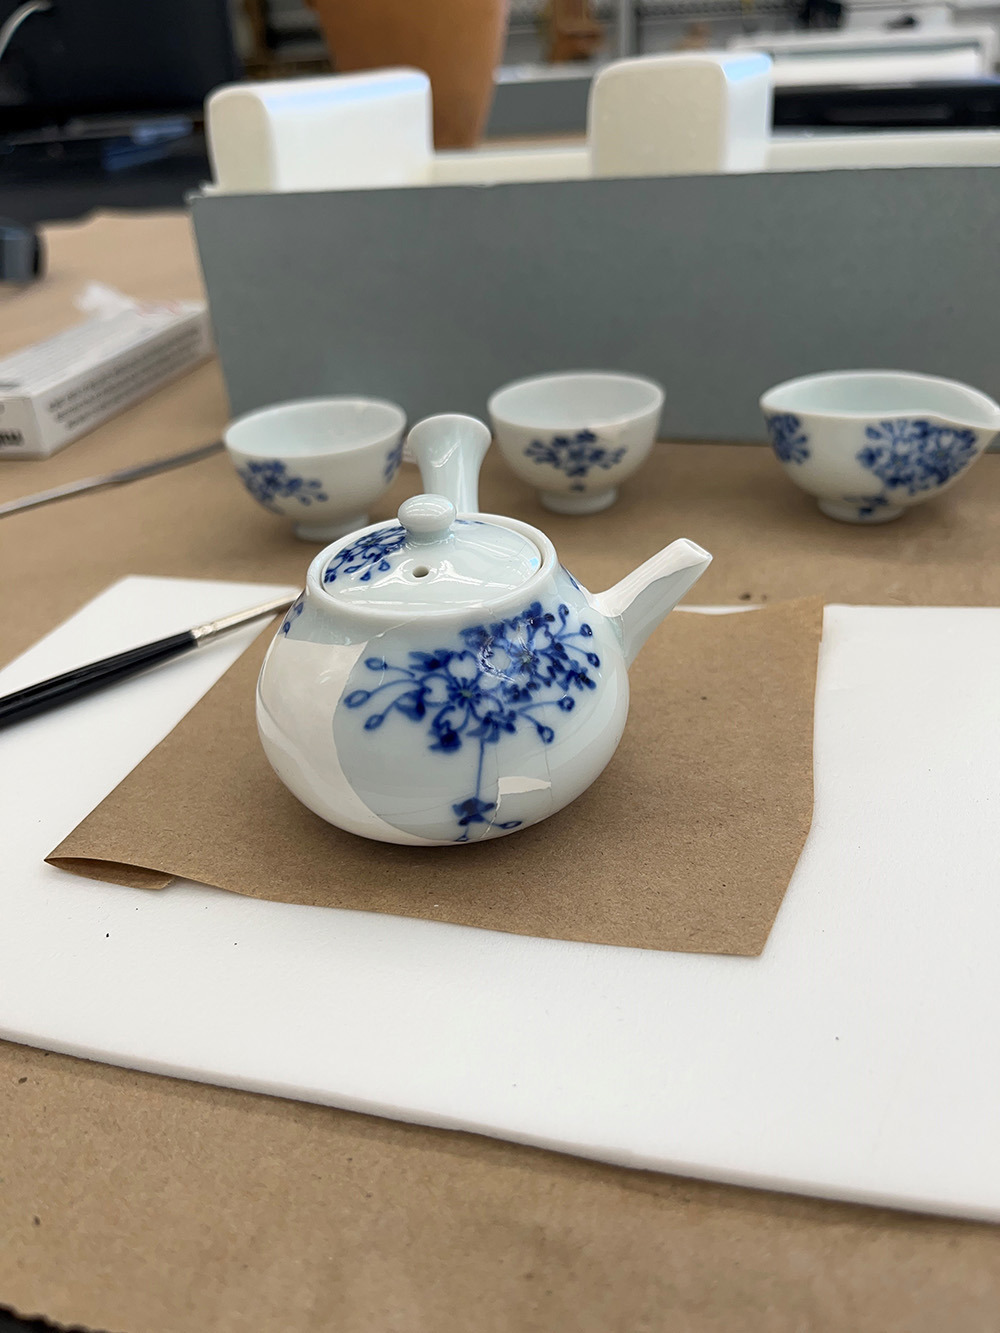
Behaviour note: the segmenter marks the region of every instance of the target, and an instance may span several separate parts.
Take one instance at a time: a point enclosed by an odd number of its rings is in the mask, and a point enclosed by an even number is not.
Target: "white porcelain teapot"
[[[366,527],[326,547],[309,566],[306,588],[288,613],[267,654],[258,682],[257,717],[262,744],[277,775],[305,806],[344,830],[386,842],[427,846],[476,841],[526,828],[561,809],[585,790],[610,761],[625,727],[629,695],[627,669],[647,638],[707,568],[712,556],[688,540],[675,541],[605,593],[589,594],[560,564],[549,538],[524,522],[478,512],[477,480],[491,434],[481,422],[463,416],[438,416],[416,425],[408,439],[429,493],[405,500],[395,520]]]

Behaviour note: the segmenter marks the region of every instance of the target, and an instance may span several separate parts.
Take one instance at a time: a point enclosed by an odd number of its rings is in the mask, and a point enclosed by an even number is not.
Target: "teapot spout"
[[[441,414],[424,419],[412,428],[407,438],[407,446],[419,466],[424,491],[445,496],[455,506],[457,513],[474,513],[479,511],[478,482],[480,467],[491,442],[490,429],[476,418],[459,414]]]
[[[679,539],[652,557],[610,589],[592,598],[599,611],[617,622],[620,628],[627,664],[631,664],[650,634],[691,588],[711,562],[712,556],[697,544],[685,539]]]

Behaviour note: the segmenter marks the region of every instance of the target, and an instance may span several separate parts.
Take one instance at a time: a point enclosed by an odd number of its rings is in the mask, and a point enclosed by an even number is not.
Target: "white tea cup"
[[[516,475],[539,490],[541,503],[551,511],[563,514],[594,514],[615,503],[620,483],[633,474],[648,456],[656,438],[665,393],[657,383],[638,376],[607,372],[574,372],[539,376],[512,382],[492,394],[488,407],[496,442],[505,460]]]
[[[368,508],[389,489],[401,461],[405,413],[398,405],[383,400],[351,397],[329,397],[291,401],[251,412],[231,422],[223,437],[230,458],[247,492],[268,511],[293,520],[295,535],[304,540],[327,543],[369,524]]]
[[[768,390],[760,399],[772,446],[787,475],[806,492],[816,497],[821,511],[831,518],[853,523],[878,524],[897,518],[909,507],[939,494],[962,475],[1000,431],[1000,406],[980,391],[953,380],[908,372],[848,371],[818,374],[787,381]]]

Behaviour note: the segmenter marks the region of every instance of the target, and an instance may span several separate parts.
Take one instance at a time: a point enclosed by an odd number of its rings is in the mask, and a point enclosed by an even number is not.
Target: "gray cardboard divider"
[[[411,419],[443,410],[483,415],[490,392],[512,378],[559,369],[621,369],[652,376],[667,389],[662,429],[668,438],[760,439],[763,432],[756,401],[763,390],[787,377],[835,368],[899,368],[951,376],[1000,397],[1000,168],[950,167],[616,179],[254,196],[195,196],[194,221],[223,368],[234,414],[299,396],[350,393],[388,397],[402,404]]]
[[[596,70],[593,65],[543,67],[541,74],[497,80],[485,133],[487,138],[540,135],[582,134],[586,131],[590,90]]]

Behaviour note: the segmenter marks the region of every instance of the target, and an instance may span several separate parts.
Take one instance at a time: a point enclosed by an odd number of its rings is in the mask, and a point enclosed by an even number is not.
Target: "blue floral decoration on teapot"
[[[288,635],[296,619],[303,614],[304,606],[304,597],[300,596],[290,608],[280,627],[280,633],[286,636]]]
[[[369,582],[375,573],[389,571],[392,566],[389,557],[402,548],[406,540],[406,530],[399,524],[394,524],[367,534],[337,551],[325,568],[322,580],[324,584],[334,583],[340,576],[357,574],[360,582]]]
[[[406,663],[393,663],[380,656],[366,658],[363,666],[380,680],[369,689],[355,689],[343,699],[349,709],[369,709],[363,730],[376,731],[393,713],[426,730],[429,751],[452,755],[473,751],[474,771],[470,772],[468,789],[451,804],[457,827],[455,842],[468,841],[471,827],[482,823],[507,832],[520,825],[520,821],[495,822],[496,803],[483,798],[484,757],[488,747],[531,727],[542,744],[548,745],[557,737],[558,713],[570,713],[576,705],[575,695],[597,688],[589,669],[600,667],[600,657],[586,646],[594,631],[585,621],[573,627],[569,607],[560,603],[553,613],[536,601],[514,617],[461,630],[460,643],[426,652],[409,651]]]

